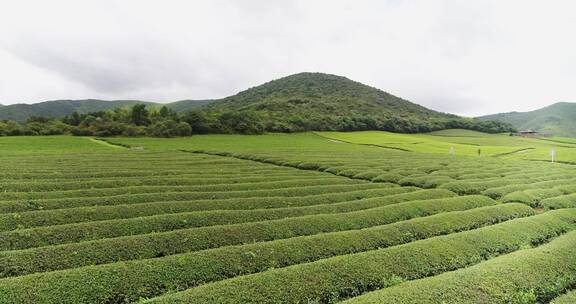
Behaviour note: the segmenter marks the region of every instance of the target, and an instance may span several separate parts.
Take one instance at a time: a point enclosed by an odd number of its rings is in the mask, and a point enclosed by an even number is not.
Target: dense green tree
[[[207,113],[203,111],[196,110],[192,110],[183,114],[182,120],[189,124],[192,129],[192,134],[205,134],[213,132],[215,127],[215,120]]]
[[[219,116],[219,121],[225,133],[255,134],[260,134],[264,133],[264,125],[261,118],[254,112],[225,112]]]
[[[148,127],[148,131],[149,135],[157,137],[170,137],[183,136],[187,136],[191,135],[192,130],[189,124],[185,122],[177,122],[173,120],[164,120],[162,121],[158,121],[152,124]]]
[[[14,121],[0,121],[0,136],[11,136],[22,135],[24,134],[24,130],[22,126],[18,123]]]
[[[132,107],[131,114],[131,122],[137,126],[141,126],[150,124],[149,113],[149,112],[146,108],[146,104],[137,104]]]

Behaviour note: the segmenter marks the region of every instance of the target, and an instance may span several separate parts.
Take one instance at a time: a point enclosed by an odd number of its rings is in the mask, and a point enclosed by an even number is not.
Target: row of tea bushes
[[[0,269],[6,270],[8,274],[15,272],[9,269],[19,269],[28,265],[59,265],[57,266],[41,266],[37,268],[59,268],[108,263],[116,261],[151,258],[224,246],[266,241],[331,232],[359,229],[388,224],[410,219],[453,211],[467,210],[487,206],[496,205],[496,201],[480,196],[470,196],[405,202],[367,210],[335,214],[324,214],[240,224],[197,228],[104,239],[90,235],[96,240],[92,241],[49,246],[73,241],[73,237],[82,238],[86,235],[76,236],[72,233],[59,235],[41,234],[35,235],[12,233],[9,239],[4,237],[0,243],[5,251],[0,251]],[[25,250],[13,250],[35,246],[44,246]]]
[[[446,197],[442,192],[418,191],[345,202],[310,206],[268,209],[240,210],[223,210],[188,212],[156,215],[123,219],[84,222],[78,223],[31,228],[0,232],[0,239],[6,244],[0,244],[0,248],[7,248],[12,245],[9,250],[25,248],[15,244],[27,244],[34,248],[33,244],[40,244],[37,240],[42,239],[51,245],[60,243],[75,242],[94,239],[159,232],[190,228],[264,221],[318,214],[334,214],[376,208],[403,202],[426,199],[431,199],[435,197]]]
[[[290,303],[333,302],[350,297],[357,296],[365,292],[390,286],[406,280],[413,280],[469,266],[498,255],[509,253],[533,245],[537,245],[573,229],[576,218],[576,210],[566,209],[502,223],[474,230],[437,237],[394,247],[325,259],[319,261],[266,271],[258,274],[243,276],[200,286],[182,292],[166,295],[153,299],[148,303],[273,303],[286,302]]]
[[[327,204],[339,204],[334,206],[342,208],[348,205],[352,208],[361,209],[371,205],[352,206],[353,203],[370,198],[390,197],[390,203],[403,199],[407,200],[411,198],[419,199],[455,196],[453,193],[437,189],[423,190],[413,187],[385,187],[374,189],[314,195],[310,196],[285,198],[279,197],[264,198],[186,201],[166,201],[146,203],[109,206],[83,207],[0,214],[0,231],[4,231],[43,226],[59,225],[82,222],[132,218],[146,216],[187,212],[215,210],[247,210],[285,208],[297,208],[317,206],[319,211],[323,208],[331,208],[327,206],[319,206]],[[406,194],[393,198],[390,195]],[[415,193],[408,195],[409,191]]]
[[[541,247],[519,251],[464,269],[421,280],[403,283],[399,285],[364,295],[344,302],[348,304],[389,303],[403,304],[410,303],[448,303],[468,304],[483,303],[488,304],[511,303],[546,303],[576,284],[576,256],[573,251],[576,246],[576,232],[570,232]],[[554,304],[573,303],[576,298],[572,293],[553,301]]]
[[[445,213],[366,229],[321,234],[268,242],[226,247],[154,259],[124,262],[45,273],[0,280],[0,293],[6,292],[15,299],[37,302],[41,299],[43,303],[65,302],[76,303],[105,303],[111,298],[119,298],[129,301],[160,294],[172,290],[180,290],[206,282],[220,280],[235,276],[312,261],[333,256],[388,247],[430,237],[472,229],[520,217],[533,215],[533,211],[526,206],[510,204],[479,208],[467,211]],[[32,263],[24,265],[16,275],[20,275],[37,271]],[[195,271],[176,271],[179,269],[194,269]],[[65,301],[62,297],[62,290],[66,291]],[[89,280],[92,284],[81,284]],[[32,295],[27,290],[35,290]]]
[[[170,201],[216,200],[231,199],[280,197],[284,198],[301,197],[320,194],[335,193],[381,188],[398,187],[392,184],[356,183],[343,183],[326,185],[260,190],[236,191],[212,192],[163,192],[141,193],[128,193],[124,192],[118,195],[99,197],[77,197],[69,198],[22,200],[4,201],[0,201],[0,213],[7,213],[22,212],[34,210],[46,210],[70,208],[89,206],[104,206],[134,204],[151,202]],[[86,193],[91,193],[87,189]]]

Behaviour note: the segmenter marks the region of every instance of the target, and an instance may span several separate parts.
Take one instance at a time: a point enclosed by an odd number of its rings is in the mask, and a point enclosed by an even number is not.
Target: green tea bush
[[[553,197],[559,196],[564,194],[562,190],[551,188],[553,189],[533,189],[521,191],[513,192],[504,196],[501,200],[506,203],[515,202],[523,203],[529,205],[533,207],[541,207],[541,200],[548,198]]]
[[[420,189],[413,187],[387,187],[374,189],[336,193],[323,194],[300,197],[289,197],[253,198],[217,200],[173,201],[109,206],[84,207],[0,214],[0,231],[5,231],[26,228],[66,224],[82,222],[132,218],[137,217],[198,211],[221,210],[247,210],[262,209],[258,212],[263,212],[267,209],[284,208],[294,208],[347,202],[349,203],[332,207],[326,206],[316,208],[314,212],[319,212],[333,208],[341,208],[358,202],[363,199],[375,197],[388,197],[392,195],[416,191]],[[448,197],[456,195],[446,190],[435,189],[431,191],[421,192],[417,194],[392,198],[387,202],[394,203],[397,199],[414,197],[418,199],[424,197],[435,198]],[[358,209],[369,208],[370,204],[358,204]]]
[[[114,188],[140,186],[193,186],[197,187],[201,185],[211,186],[216,185],[246,185],[252,183],[263,183],[264,187],[268,183],[275,182],[280,183],[288,181],[318,180],[323,179],[338,179],[338,177],[325,176],[301,174],[295,174],[291,175],[281,175],[249,177],[241,177],[215,178],[176,176],[177,177],[147,178],[112,180],[108,179],[104,180],[64,181],[54,182],[22,182],[0,183],[0,191],[22,192],[39,191],[54,191],[105,188]],[[191,187],[190,191],[195,189]]]
[[[551,304],[571,304],[576,303],[576,291],[571,291],[556,298],[549,303]]]
[[[135,301],[142,297],[148,297],[171,291],[189,288],[204,282],[220,280],[239,275],[243,275],[339,255],[388,247],[430,237],[472,229],[508,220],[513,218],[533,215],[533,211],[527,206],[518,204],[506,204],[479,208],[466,211],[445,213],[366,229],[321,234],[268,242],[226,247],[154,259],[108,264],[0,280],[0,294],[7,292],[15,302],[37,303],[41,298],[44,303],[106,303],[111,297],[128,301]],[[57,270],[56,264],[42,263],[45,259],[34,258],[26,262],[8,265],[4,274],[19,275],[40,271]],[[70,264],[54,259],[64,267],[76,267],[79,265]],[[194,269],[195,271],[175,271],[175,268],[186,269]],[[88,281],[92,283],[82,284]]]
[[[570,232],[539,248],[523,250],[490,260],[472,267],[417,281],[408,282],[358,297],[344,303],[350,304],[357,303],[468,303],[484,303],[488,304],[507,303],[547,303],[568,288],[576,283],[576,256],[573,251],[576,246],[576,232]],[[574,303],[574,295],[567,295],[564,299],[560,298],[552,303]]]
[[[355,179],[373,180],[373,179],[383,173],[381,172],[383,171],[376,171],[370,170],[368,171],[362,172],[357,174],[352,177]]]
[[[17,260],[28,261],[32,255],[48,261],[59,260],[72,264],[74,259],[86,264],[94,264],[109,263],[115,261],[158,257],[191,251],[261,241],[266,241],[320,233],[366,228],[445,212],[465,210],[497,204],[493,200],[480,196],[470,196],[405,202],[367,210],[336,214],[324,214],[249,223],[176,230],[166,232],[137,235],[50,246],[48,245],[70,242],[87,238],[98,239],[109,233],[104,226],[98,236],[72,233],[66,234],[33,233],[22,231],[15,231],[0,238],[4,250],[42,246],[18,251],[0,252],[5,257],[12,257],[3,265],[18,265]]]
[[[50,192],[30,192],[26,193],[25,191],[31,191],[24,188],[20,190],[23,192],[11,192],[15,196],[25,198],[37,197],[39,198],[81,196],[100,196],[127,193],[167,192],[172,191],[201,192],[219,192],[238,191],[275,189],[312,186],[361,183],[364,181],[341,179],[329,176],[310,179],[286,180],[266,182],[221,184],[207,185],[153,185],[106,188],[79,190],[60,190],[56,191],[46,190]],[[1,197],[10,197],[10,192],[4,192]]]
[[[253,190],[217,192],[176,192],[128,193],[124,192],[118,195],[99,197],[84,197],[49,199],[23,199],[15,201],[0,201],[0,213],[20,212],[34,210],[44,210],[70,208],[86,206],[105,206],[114,205],[133,204],[158,201],[177,201],[208,200],[242,198],[292,197],[329,193],[343,192],[357,190],[391,187],[397,187],[393,184],[355,183],[344,184],[298,187],[263,190]]]
[[[404,178],[403,177],[403,176],[398,174],[392,173],[385,173],[377,176],[372,179],[372,182],[398,183],[400,179]]]
[[[428,175],[422,176],[410,176],[402,178],[399,182],[400,185],[405,186],[415,186],[425,188],[435,188],[443,184],[448,183],[453,181],[453,179],[449,177],[443,176],[436,176],[432,177]]]
[[[484,185],[480,185],[475,183],[471,183],[463,181],[456,181],[452,182],[446,183],[438,187],[440,188],[449,190],[458,194],[461,195],[480,194],[486,188]]]
[[[568,223],[558,218],[552,212],[532,217],[514,220],[475,230],[452,234],[388,248],[349,255],[341,256],[240,277],[204,285],[181,292],[170,294],[153,299],[148,303],[276,303],[280,302],[299,303],[335,302],[342,299],[359,295],[365,292],[393,285],[405,280],[412,280],[442,273],[476,264],[491,257],[507,253],[546,241],[574,228],[573,222]],[[570,257],[562,262],[573,261],[576,256],[572,254],[575,243],[569,242],[572,247]],[[572,215],[572,220],[576,219],[576,210],[561,210]],[[455,284],[445,284],[452,291]],[[469,284],[470,288],[476,288],[475,284]],[[576,274],[576,269],[570,270]]]
[[[570,195],[565,195],[552,198],[545,199],[541,201],[541,204],[543,208],[550,209],[575,208],[576,208],[576,194],[568,194]]]

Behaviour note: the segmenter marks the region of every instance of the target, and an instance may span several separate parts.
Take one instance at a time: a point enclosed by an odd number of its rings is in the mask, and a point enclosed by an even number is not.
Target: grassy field
[[[571,162],[576,160],[576,140],[564,138],[531,139],[458,130],[411,135],[382,132],[271,134],[258,136],[210,135],[170,139],[149,138],[29,137],[0,137],[0,303],[331,303],[344,301],[352,303],[569,303],[576,285],[576,176]],[[566,163],[550,163],[548,153],[552,143],[558,151],[558,160]],[[454,146],[454,157],[447,152]]]

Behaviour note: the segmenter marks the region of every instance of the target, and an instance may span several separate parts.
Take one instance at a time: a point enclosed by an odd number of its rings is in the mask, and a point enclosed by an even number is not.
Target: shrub
[[[533,207],[540,207],[542,199],[563,195],[563,192],[557,189],[531,189],[529,190],[519,191],[508,194],[501,199],[504,203],[515,202],[523,203],[529,205]]]
[[[52,246],[46,245],[73,241],[75,239],[97,238],[119,232],[107,229],[92,231],[91,236],[80,233],[58,234],[34,234],[24,231],[18,231],[2,237],[1,245],[5,248],[23,248],[35,246],[45,246],[26,250],[0,252],[3,260],[1,270],[19,266],[17,260],[23,261],[35,256],[40,258],[40,263],[64,263],[64,265],[82,265],[108,263],[123,260],[150,258],[223,246],[294,237],[313,234],[371,227],[451,211],[466,210],[495,204],[495,202],[485,197],[470,196],[428,200],[424,201],[410,201],[372,209],[338,214],[324,214],[249,223],[176,230],[167,232],[128,236]],[[131,233],[125,229],[124,234]]]
[[[501,303],[546,303],[569,287],[576,283],[576,256],[573,251],[576,246],[576,232],[570,232],[539,248],[523,250],[490,260],[472,267],[417,281],[404,283],[398,286],[378,291],[344,302],[348,304],[357,303],[476,303],[496,304]],[[566,303],[574,303],[575,296],[566,296]],[[556,303],[564,303],[561,297]]]
[[[569,292],[559,297],[554,299],[550,304],[571,304],[576,303],[576,291],[571,291],[573,292]]]
[[[394,247],[354,254],[335,257],[310,263],[275,269],[253,275],[237,277],[227,280],[204,285],[181,292],[170,294],[153,299],[148,303],[275,303],[279,302],[302,303],[333,302],[398,283],[399,279],[411,280],[433,275],[469,266],[494,256],[507,253],[548,240],[573,228],[573,220],[576,219],[576,210],[561,210],[571,215],[572,222],[565,222],[551,213],[511,221],[474,230],[428,239]],[[566,257],[565,245],[561,251],[563,259],[555,260],[556,269],[560,270],[568,262],[576,265],[573,249],[576,244],[576,234],[570,234],[571,242],[570,257]],[[460,288],[454,288],[454,284],[445,284],[446,289],[458,293]],[[429,291],[437,294],[436,290],[429,288],[419,288],[420,291]],[[466,284],[472,288],[476,289],[476,284]],[[576,269],[571,267],[572,274],[576,274]],[[484,278],[481,274],[474,278]],[[518,280],[525,279],[519,275]]]
[[[440,188],[449,190],[450,191],[454,192],[460,195],[479,194],[486,188],[482,185],[480,185],[472,183],[460,181],[453,181],[455,182],[451,182],[441,185]]]
[[[0,213],[69,208],[87,206],[98,206],[130,204],[154,201],[187,200],[213,200],[220,199],[268,197],[282,196],[287,197],[305,196],[316,194],[342,192],[354,190],[371,189],[381,187],[390,187],[395,186],[390,184],[373,184],[369,183],[314,186],[299,187],[263,190],[249,190],[214,192],[190,192],[184,187],[157,187],[139,188],[137,193],[126,193],[131,189],[121,188],[115,190],[107,196],[98,196],[98,190],[67,191],[75,193],[76,197],[62,198],[62,193],[50,192],[11,193],[10,198],[18,197],[19,201],[0,201]],[[49,198],[41,200],[37,198]],[[148,192],[141,191],[146,189]]]
[[[419,189],[412,187],[389,187],[339,193],[322,194],[302,197],[285,197],[233,199],[217,200],[175,201],[167,201],[110,206],[85,207],[58,209],[17,213],[0,214],[0,231],[3,231],[42,226],[59,225],[79,222],[131,218],[164,214],[172,214],[186,212],[217,210],[248,210],[261,209],[260,212],[276,208],[301,208],[307,206],[318,206],[321,210],[323,204],[327,204],[324,208],[335,208],[339,206],[351,205],[365,199],[375,197],[388,197],[390,202],[403,198],[407,199],[437,198],[454,196],[453,194],[445,190],[419,191],[413,194],[390,197],[395,194],[411,192]],[[368,206],[368,201],[363,204],[359,204],[358,209]]]
[[[175,289],[185,289],[201,283],[262,271],[272,268],[284,267],[295,264],[317,260],[337,255],[383,248],[431,237],[475,228],[508,220],[512,218],[532,215],[533,211],[525,205],[508,204],[479,208],[466,211],[445,213],[366,229],[321,234],[239,246],[231,246],[155,259],[116,263],[20,277],[0,281],[0,292],[8,290],[11,297],[21,302],[33,303],[42,299],[46,302],[105,303],[111,298],[120,298],[126,301],[134,301],[142,297],[154,296]],[[33,256],[31,261],[19,262],[20,267],[8,265],[12,275],[19,275],[31,272],[53,270],[48,263],[41,265],[37,256]],[[194,269],[195,271],[174,271],[175,267],[182,269]],[[68,268],[75,265],[62,264]]]
[[[544,208],[549,209],[576,208],[576,194],[568,194],[570,195],[565,195],[552,198],[545,199],[541,201],[541,204]]]
[[[385,173],[377,176],[372,179],[373,182],[383,182],[398,183],[403,177],[403,176],[398,174],[392,173]]]
[[[381,171],[375,171],[371,170],[369,171],[365,171],[357,174],[352,177],[356,179],[372,180],[377,176],[381,174]]]

